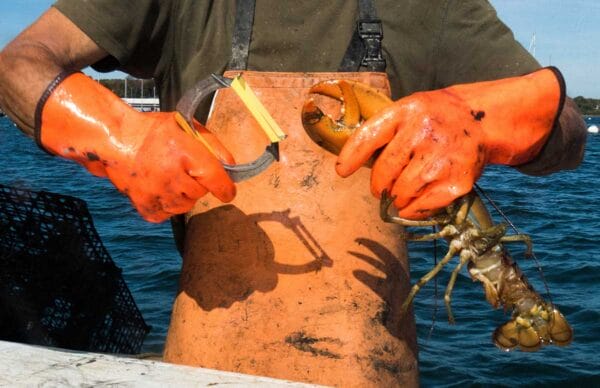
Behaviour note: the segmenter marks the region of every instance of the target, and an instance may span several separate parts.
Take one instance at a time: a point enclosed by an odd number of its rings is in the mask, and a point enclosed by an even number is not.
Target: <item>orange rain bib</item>
[[[179,293],[175,301],[163,359],[170,362],[320,384],[344,386],[410,386],[418,384],[417,352],[415,327],[412,315],[399,319],[400,306],[410,289],[409,273],[405,244],[396,226],[384,223],[379,216],[379,201],[369,193],[370,169],[364,168],[345,180],[337,176],[334,169],[336,157],[315,144],[304,131],[301,121],[302,104],[308,97],[308,89],[317,82],[330,79],[350,79],[368,84],[389,95],[389,83],[385,73],[271,73],[243,71],[243,76],[288,137],[280,143],[280,161],[258,176],[238,184],[238,195],[232,203],[224,204],[213,198],[204,197],[187,216],[187,226]],[[232,89],[222,89],[218,94],[207,126],[235,156],[237,163],[250,162],[262,153],[269,141]],[[241,71],[229,71],[224,76],[233,77]]]

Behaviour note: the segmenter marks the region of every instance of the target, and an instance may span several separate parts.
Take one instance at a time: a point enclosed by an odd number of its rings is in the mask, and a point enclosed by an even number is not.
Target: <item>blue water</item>
[[[461,272],[453,293],[453,309],[457,325],[448,325],[442,299],[437,300],[437,317],[433,320],[436,302],[433,282],[425,286],[415,300],[420,357],[421,382],[423,386],[530,386],[545,385],[600,386],[600,254],[597,243],[600,232],[600,184],[599,173],[600,135],[589,135],[585,159],[580,169],[544,177],[527,177],[507,167],[490,167],[479,182],[520,230],[533,236],[535,254],[540,261],[554,302],[566,316],[575,331],[574,342],[566,348],[547,347],[536,353],[502,352],[492,344],[491,335],[495,328],[509,318],[500,310],[493,310],[484,298],[481,284],[472,282],[466,272]],[[145,319],[153,328],[145,342],[144,351],[161,352],[169,321],[171,304],[176,294],[181,261],[173,243],[169,223],[157,225],[144,222],[107,180],[95,178],[77,165],[46,155],[16,129],[7,118],[0,118],[0,183],[31,189],[41,189],[79,197],[87,202],[100,236],[116,263],[123,268],[124,276]],[[429,271],[433,263],[432,243],[410,243],[411,275],[414,280]],[[511,251],[537,290],[543,291],[543,284],[534,262],[523,258],[521,245],[511,245]],[[451,268],[447,268],[439,277],[438,296],[442,296]],[[600,116],[586,121],[587,125],[600,125]],[[438,257],[444,252],[440,246]]]

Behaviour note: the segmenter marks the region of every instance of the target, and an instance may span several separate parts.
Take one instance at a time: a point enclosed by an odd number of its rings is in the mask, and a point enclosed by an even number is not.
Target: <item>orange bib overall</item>
[[[238,195],[231,204],[223,204],[213,198],[202,199],[188,216],[180,290],[175,303],[165,351],[165,360],[190,365],[332,385],[349,386],[382,385],[415,382],[417,372],[415,330],[412,318],[398,319],[399,308],[409,289],[409,275],[405,246],[396,227],[385,223],[379,217],[379,202],[369,192],[370,169],[364,168],[348,178],[338,178],[334,169],[336,157],[315,144],[303,130],[300,113],[310,86],[321,80],[341,78],[364,82],[389,93],[389,84],[384,73],[331,73],[301,74],[244,72],[244,78],[288,136],[280,145],[280,160],[260,175],[238,184]],[[226,89],[218,93],[208,126],[235,156],[238,163],[248,162],[260,155],[269,141],[232,90]]]
[[[413,315],[399,319],[400,307],[410,287],[406,249],[397,226],[384,223],[379,216],[379,202],[369,191],[370,170],[365,167],[345,180],[337,176],[334,169],[336,157],[315,144],[304,131],[301,121],[301,111],[310,87],[319,81],[344,78],[366,83],[389,95],[389,83],[385,73],[358,72],[350,73],[284,73],[242,72],[244,78],[288,137],[280,143],[280,160],[258,176],[238,184],[237,198],[227,205],[205,196],[186,217],[187,225],[179,292],[175,301],[164,354],[165,361],[230,371],[336,386],[412,386],[418,383],[417,352]],[[269,141],[232,89],[223,89],[217,94],[207,126],[234,155],[238,164],[252,161],[263,152]],[[229,71],[225,75],[232,78],[241,71]]]

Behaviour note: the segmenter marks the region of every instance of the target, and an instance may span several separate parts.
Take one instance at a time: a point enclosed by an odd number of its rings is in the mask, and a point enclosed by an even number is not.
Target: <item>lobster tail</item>
[[[499,327],[495,330],[492,337],[495,344],[501,349],[507,351],[512,350],[518,346],[522,351],[537,351],[541,346],[541,339],[535,330],[531,327],[524,327],[517,322],[518,317],[512,319]]]
[[[523,351],[537,351],[542,345],[554,344],[560,346],[568,345],[571,341],[574,333],[565,318],[558,310],[551,306],[538,306],[533,307],[527,314],[517,314],[509,321],[497,328],[493,334],[493,342],[502,350],[509,351],[517,347]]]

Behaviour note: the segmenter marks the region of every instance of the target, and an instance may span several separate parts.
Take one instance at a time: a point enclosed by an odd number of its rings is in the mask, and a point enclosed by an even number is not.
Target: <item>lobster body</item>
[[[527,235],[506,235],[506,225],[502,224],[495,225],[480,198],[475,192],[471,192],[449,207],[445,216],[434,217],[433,221],[439,228],[441,236],[436,233],[429,235],[419,236],[408,234],[407,240],[425,240],[442,237],[448,241],[449,247],[448,259],[457,255],[460,261],[453,274],[446,290],[445,299],[450,321],[454,322],[450,306],[450,295],[458,272],[465,263],[472,278],[482,283],[487,301],[495,308],[502,307],[513,312],[511,319],[496,329],[493,335],[494,343],[503,350],[510,350],[516,347],[525,351],[535,351],[544,345],[553,344],[564,346],[571,342],[573,333],[565,318],[552,304],[545,301],[533,288],[512,258],[503,243],[521,241],[527,244],[529,254],[531,250],[531,241]],[[382,202],[382,216],[385,221],[406,224],[403,220],[387,215],[388,198]],[[415,292],[411,292],[410,298],[419,290],[414,288]]]

